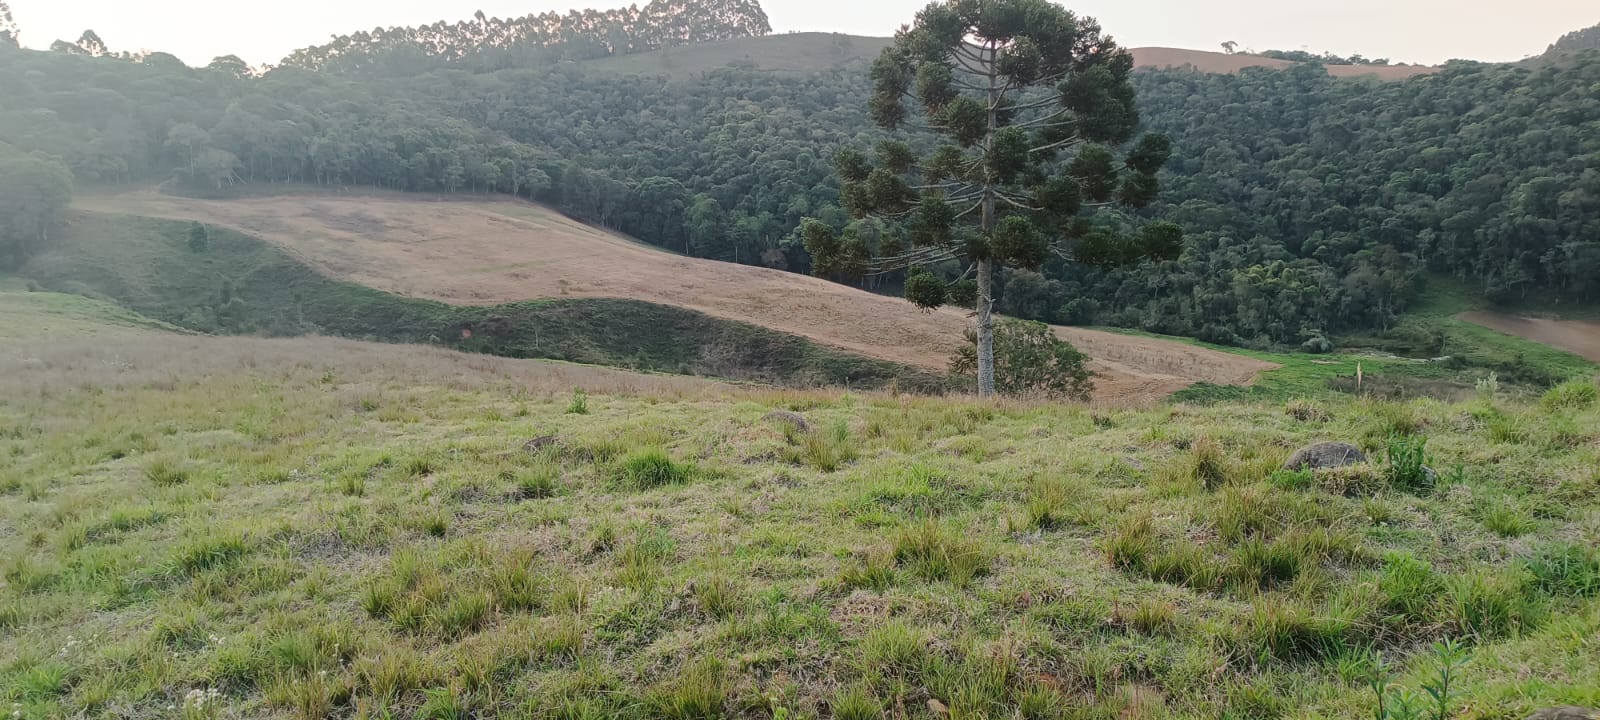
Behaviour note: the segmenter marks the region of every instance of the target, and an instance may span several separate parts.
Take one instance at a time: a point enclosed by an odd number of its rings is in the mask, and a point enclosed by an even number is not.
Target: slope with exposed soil
[[[79,198],[78,206],[93,211],[200,221],[262,237],[327,275],[398,294],[464,305],[486,305],[545,298],[624,298],[692,309],[716,317],[755,324],[870,357],[941,371],[961,339],[968,315],[952,308],[925,314],[903,301],[792,273],[678,256],[571,220],[539,205],[506,199],[454,200],[382,193],[266,197],[223,201],[187,199],[146,192]],[[1197,382],[1231,385],[1249,384],[1269,363],[1170,341],[1059,327],[1056,333],[1076,344],[1096,360],[1097,396],[1103,402],[1134,403],[1158,399]]]
[[[1503,333],[1572,353],[1591,361],[1600,362],[1600,320],[1560,320],[1512,315],[1485,311],[1473,311],[1459,315],[1460,319]]]

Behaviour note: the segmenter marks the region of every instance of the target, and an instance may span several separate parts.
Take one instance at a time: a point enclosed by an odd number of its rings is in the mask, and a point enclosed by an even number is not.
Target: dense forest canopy
[[[299,50],[283,60],[283,66],[354,73],[367,73],[397,76],[410,75],[448,63],[459,63],[476,70],[522,67],[555,59],[585,59],[647,51],[678,45],[766,35],[772,30],[764,10],[756,0],[653,0],[642,8],[636,5],[607,11],[585,10],[564,14],[553,12],[508,19],[486,17],[480,10],[471,21],[411,27],[382,28],[335,37],[328,44]]]
[[[884,138],[867,113],[872,84],[864,66],[782,75],[734,65],[687,80],[606,74],[578,62],[538,63],[490,72],[460,61],[412,75],[363,75],[284,66],[258,76],[233,57],[193,70],[166,55],[92,57],[81,42],[59,52],[22,51],[0,42],[0,139],[11,157],[52,158],[80,184],[175,181],[189,192],[224,193],[274,182],[357,185],[408,191],[509,193],[555,205],[569,214],[687,254],[808,272],[811,264],[794,231],[804,217],[816,217],[870,245],[889,234],[882,219],[852,220],[841,207],[831,157],[840,146],[869,150]],[[1007,271],[998,278],[1001,312],[1050,321],[1114,324],[1241,344],[1322,346],[1329,333],[1384,326],[1406,308],[1424,272],[1448,273],[1469,281],[1494,301],[1600,300],[1600,94],[1600,51],[1537,67],[1454,63],[1438,74],[1395,83],[1331,78],[1314,65],[1219,76],[1179,70],[1138,72],[1132,76],[1145,129],[1172,137],[1159,200],[1132,219],[1176,221],[1191,238],[1180,258],[1113,270],[1047,263],[1040,272]]]

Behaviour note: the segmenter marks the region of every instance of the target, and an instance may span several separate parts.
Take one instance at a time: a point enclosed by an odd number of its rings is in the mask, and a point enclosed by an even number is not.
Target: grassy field
[[[70,228],[51,251],[33,259],[21,272],[48,290],[110,299],[148,317],[203,333],[285,335],[318,334],[392,342],[437,344],[457,349],[515,357],[537,357],[641,369],[805,385],[835,384],[856,387],[878,387],[893,382],[909,388],[937,388],[943,379],[896,363],[859,357],[794,336],[685,309],[625,299],[581,298],[521,302],[483,307],[454,305],[396,295],[325,277],[274,246],[243,234],[212,227],[199,242],[190,241],[191,223],[88,213],[75,216]]]
[[[1367,684],[1381,658],[1399,689],[1416,694],[1436,673],[1430,642],[1464,642],[1471,659],[1453,678],[1452,717],[1514,719],[1555,703],[1600,704],[1600,410],[1593,381],[1576,382],[1529,401],[1486,395],[1458,403],[1342,400],[1219,404],[1125,411],[739,387],[708,381],[342,340],[226,338],[150,333],[116,341],[6,338],[0,365],[0,702],[14,717],[361,718],[1339,718],[1372,717],[1376,704]],[[1319,475],[1276,471],[1294,447],[1325,438],[1351,441],[1373,453],[1373,463]]]

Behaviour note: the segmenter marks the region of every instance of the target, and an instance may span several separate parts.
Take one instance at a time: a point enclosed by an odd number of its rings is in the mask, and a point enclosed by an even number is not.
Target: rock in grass
[[[555,436],[540,436],[532,439],[523,444],[523,450],[528,453],[536,455],[544,452],[549,449],[558,448],[561,444],[560,440]]]
[[[1366,462],[1367,458],[1360,449],[1347,443],[1328,442],[1311,445],[1299,450],[1284,464],[1283,469],[1293,471],[1308,469],[1321,469],[1345,467]]]
[[[809,432],[810,428],[808,421],[802,416],[797,413],[785,410],[773,410],[766,415],[763,419],[770,422],[775,422],[788,425],[800,432]]]
[[[1525,720],[1600,720],[1600,712],[1574,706],[1565,706],[1538,711],[1530,716]]]

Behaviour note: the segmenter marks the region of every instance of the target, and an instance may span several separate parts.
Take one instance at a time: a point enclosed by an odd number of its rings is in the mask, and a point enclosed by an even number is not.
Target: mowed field
[[[1519,316],[1485,311],[1473,311],[1460,315],[1462,320],[1504,333],[1573,353],[1591,361],[1600,362],[1600,320],[1560,320]]]
[[[966,313],[952,308],[926,314],[903,301],[792,273],[682,257],[577,222],[536,204],[500,199],[450,200],[398,194],[294,195],[221,201],[186,199],[145,191],[78,199],[78,207],[91,211],[199,221],[258,236],[279,246],[329,276],[404,295],[470,306],[549,298],[625,298],[688,308],[717,317],[762,325],[866,356],[942,371],[970,321]],[[1198,382],[1245,385],[1273,364],[1170,341],[1074,328],[1057,328],[1057,332],[1094,358],[1099,402],[1128,405],[1158,399]]]

